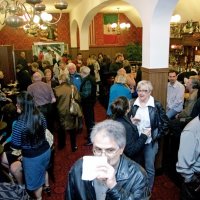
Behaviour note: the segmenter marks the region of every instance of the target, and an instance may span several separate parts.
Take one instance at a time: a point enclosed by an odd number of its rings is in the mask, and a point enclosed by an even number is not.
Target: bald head
[[[41,81],[42,80],[42,76],[39,72],[35,72],[33,75],[32,80],[33,78],[33,82],[37,81]]]

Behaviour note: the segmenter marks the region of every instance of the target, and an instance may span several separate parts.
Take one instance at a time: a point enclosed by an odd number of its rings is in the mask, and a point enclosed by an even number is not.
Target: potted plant
[[[127,59],[130,61],[140,61],[141,63],[142,59],[142,45],[139,43],[132,43],[128,44],[125,48],[125,50],[127,57]]]

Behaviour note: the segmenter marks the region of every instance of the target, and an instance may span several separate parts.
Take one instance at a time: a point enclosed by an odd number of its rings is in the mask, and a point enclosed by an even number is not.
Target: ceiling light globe
[[[175,17],[176,22],[180,22],[181,18],[182,17],[178,14],[177,14],[173,17]]]
[[[40,22],[40,17],[38,15],[34,15],[33,22],[37,24]]]
[[[130,28],[131,27],[130,23],[126,23],[126,28]]]
[[[121,23],[120,26],[121,29],[125,29],[126,27],[126,23]]]
[[[56,5],[54,5],[56,9],[62,10],[67,9],[68,5],[68,4],[65,0],[61,0],[58,2],[54,4]]]
[[[111,28],[116,28],[117,27],[117,23],[113,23],[112,25],[111,23]]]
[[[22,19],[20,16],[14,15],[10,15],[12,16],[8,16],[5,20],[6,25],[17,28],[18,27],[22,26],[24,23],[23,17]]]
[[[52,21],[53,17],[51,14],[48,14],[47,17],[47,21],[50,21],[48,22]]]
[[[52,21],[53,18],[52,15],[46,12],[42,12],[41,15],[40,15],[42,20],[48,22]]]
[[[40,27],[41,30],[47,30],[48,27],[46,25],[42,24]]]
[[[181,18],[182,17],[178,14],[174,15],[171,17],[170,23],[171,22],[172,23],[176,23],[180,22]]]

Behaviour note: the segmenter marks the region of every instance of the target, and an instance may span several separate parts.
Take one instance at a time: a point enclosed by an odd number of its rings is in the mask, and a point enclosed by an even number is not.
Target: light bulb
[[[40,17],[38,15],[34,15],[33,22],[37,24],[40,22]]]
[[[48,22],[52,21],[53,18],[52,15],[46,12],[42,12],[41,15],[40,15],[42,20]]]
[[[117,27],[117,23],[113,23],[112,25],[111,23],[111,28],[116,28]]]
[[[41,30],[47,30],[48,27],[46,25],[42,24],[40,27]]]
[[[130,28],[131,27],[130,23],[126,23],[126,28]]]
[[[121,29],[125,29],[126,28],[126,24],[125,23],[121,23],[120,26]]]

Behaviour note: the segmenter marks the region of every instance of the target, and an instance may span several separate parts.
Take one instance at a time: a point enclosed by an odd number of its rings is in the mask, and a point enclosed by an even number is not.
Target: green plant
[[[132,43],[128,44],[125,48],[125,50],[127,57],[127,59],[130,61],[142,61],[142,45],[138,43]]]

